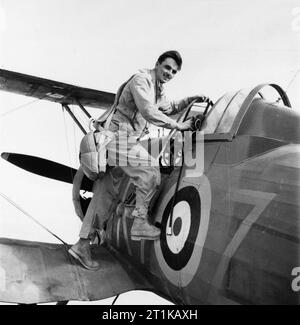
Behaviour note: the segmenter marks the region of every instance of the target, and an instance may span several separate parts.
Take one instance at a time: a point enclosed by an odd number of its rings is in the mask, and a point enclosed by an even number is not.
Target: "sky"
[[[300,9],[300,2],[292,0],[150,0],[25,0],[0,0],[0,68],[6,69],[85,87],[113,92],[138,69],[154,67],[157,57],[163,52],[170,49],[177,49],[183,57],[182,71],[166,87],[168,97],[175,99],[197,94],[205,94],[215,101],[226,92],[243,88],[253,87],[261,83],[277,83],[286,90],[294,109],[300,109]],[[82,135],[58,105],[22,96],[0,92],[0,152],[17,152],[41,157],[78,168],[78,145]],[[69,243],[76,242],[81,223],[73,211],[71,196],[71,185],[30,174],[0,159],[0,190],[47,227]],[[57,241],[0,197],[0,237],[53,242]],[[166,302],[151,293],[136,292],[123,295],[124,303],[136,304],[140,302],[162,304]],[[89,110],[94,117],[100,115],[99,110]],[[111,299],[103,303],[111,303]]]

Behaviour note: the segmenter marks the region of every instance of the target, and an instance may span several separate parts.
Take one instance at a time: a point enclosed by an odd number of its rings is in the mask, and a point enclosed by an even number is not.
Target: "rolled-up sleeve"
[[[154,103],[153,99],[154,97],[151,82],[148,78],[142,75],[136,75],[130,83],[130,90],[133,96],[136,105],[139,111],[144,118],[149,122],[157,126],[166,128],[171,129],[177,128],[177,122],[167,116],[158,109],[158,105]]]

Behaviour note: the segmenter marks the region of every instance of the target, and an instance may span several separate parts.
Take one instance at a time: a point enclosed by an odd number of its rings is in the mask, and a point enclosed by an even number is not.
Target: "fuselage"
[[[172,235],[167,234],[172,203],[180,167],[175,167],[171,173],[163,176],[164,183],[151,214],[151,222],[161,224],[162,234],[160,240],[133,242],[130,238],[130,230],[133,220],[129,217],[121,218],[116,215],[111,219],[107,231],[110,245],[127,256],[153,284],[156,292],[176,303],[191,304],[299,304],[299,293],[293,270],[300,266],[299,251],[300,247],[299,224],[299,196],[300,192],[299,171],[300,152],[299,131],[296,127],[300,116],[290,111],[286,112],[279,109],[270,121],[275,128],[276,121],[283,123],[284,129],[276,132],[266,121],[259,121],[263,130],[259,130],[255,118],[259,109],[259,115],[272,109],[262,102],[256,102],[248,114],[244,118],[247,123],[241,126],[238,134],[230,141],[209,136],[204,142],[204,173],[197,174],[193,168],[184,166],[174,205],[172,229]],[[196,139],[192,146],[200,146]],[[289,131],[283,122],[289,123]],[[280,134],[277,138],[271,134]]]

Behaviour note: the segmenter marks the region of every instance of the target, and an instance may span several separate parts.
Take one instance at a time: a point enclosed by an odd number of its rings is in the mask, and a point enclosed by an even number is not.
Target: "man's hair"
[[[178,69],[181,70],[182,62],[182,58],[178,51],[170,50],[172,51],[167,51],[160,55],[157,61],[161,64],[165,59],[170,58],[174,59],[174,60],[178,66]]]

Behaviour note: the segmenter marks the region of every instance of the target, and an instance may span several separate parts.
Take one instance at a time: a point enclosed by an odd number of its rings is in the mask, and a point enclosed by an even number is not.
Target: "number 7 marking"
[[[229,202],[232,201],[249,204],[250,205],[255,205],[248,215],[241,223],[237,231],[234,235],[232,239],[223,252],[221,260],[219,264],[216,272],[212,281],[212,288],[220,289],[230,261],[238,249],[253,225],[258,219],[262,213],[276,195],[275,193],[269,193],[258,191],[249,190],[241,189],[235,192],[228,194]],[[213,289],[208,300],[213,299],[215,303],[215,301],[217,294]]]

